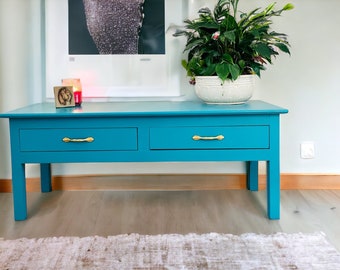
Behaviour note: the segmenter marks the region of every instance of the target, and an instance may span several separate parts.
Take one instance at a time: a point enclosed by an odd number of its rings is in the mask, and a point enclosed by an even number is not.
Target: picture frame
[[[45,0],[44,8],[45,34],[44,45],[46,49],[45,53],[46,99],[54,99],[53,86],[59,84],[61,78],[74,77],[81,78],[83,86],[83,97],[89,101],[98,100],[110,101],[122,98],[176,98],[182,96],[181,87],[181,82],[184,72],[181,66],[182,50],[177,48],[184,48],[184,41],[172,35],[187,16],[187,0],[165,0],[165,22],[164,26],[165,36],[165,54],[147,54],[123,55],[117,54],[109,55],[91,54],[69,54],[68,33],[68,0]],[[61,17],[66,19],[61,20]]]
[[[54,89],[55,106],[56,108],[73,107],[75,106],[75,100],[72,86],[55,86]]]

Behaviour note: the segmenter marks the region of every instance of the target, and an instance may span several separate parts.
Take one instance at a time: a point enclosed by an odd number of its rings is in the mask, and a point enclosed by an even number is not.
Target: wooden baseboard
[[[53,176],[52,183],[53,190],[213,190],[236,189],[246,189],[246,176],[243,174],[229,174],[225,175],[219,174],[206,174],[202,175],[188,174],[141,174],[137,175],[93,175],[71,176]],[[281,174],[281,189],[340,189],[340,175],[303,174]],[[36,192],[40,191],[40,179],[36,178],[31,178],[26,180],[27,192]],[[0,180],[0,192],[11,192],[11,180],[7,179]],[[259,189],[262,190],[266,188],[266,177],[262,174],[259,179]]]

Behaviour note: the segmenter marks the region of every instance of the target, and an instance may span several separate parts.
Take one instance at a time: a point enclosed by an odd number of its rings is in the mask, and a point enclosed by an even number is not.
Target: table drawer
[[[150,150],[191,149],[264,149],[269,148],[270,144],[269,135],[269,126],[263,125],[250,126],[229,126],[207,127],[173,127],[151,128],[150,131]]]
[[[51,129],[48,128],[44,129],[20,129],[20,150],[23,151],[89,151],[98,151],[127,150],[134,151],[138,150],[137,139],[137,128],[107,128],[85,129]]]

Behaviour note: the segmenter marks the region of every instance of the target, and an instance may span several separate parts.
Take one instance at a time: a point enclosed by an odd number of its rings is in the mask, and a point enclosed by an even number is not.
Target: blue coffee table
[[[94,162],[171,162],[243,161],[247,162],[247,189],[254,191],[258,190],[258,161],[267,161],[267,211],[269,219],[280,219],[280,165],[279,151],[280,115],[289,112],[285,109],[262,101],[253,101],[240,105],[210,105],[197,101],[161,101],[149,102],[140,101],[134,102],[83,103],[81,107],[55,109],[54,103],[35,104],[6,113],[0,114],[0,118],[9,118],[10,130],[12,170],[12,181],[14,204],[14,220],[25,220],[27,216],[25,163],[39,163],[41,170],[41,192],[51,192],[51,163]]]

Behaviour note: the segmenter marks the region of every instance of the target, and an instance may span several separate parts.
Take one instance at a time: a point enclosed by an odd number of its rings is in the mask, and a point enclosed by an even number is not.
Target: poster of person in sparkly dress
[[[69,55],[88,54],[165,54],[165,19],[164,0],[68,0],[69,38]]]

